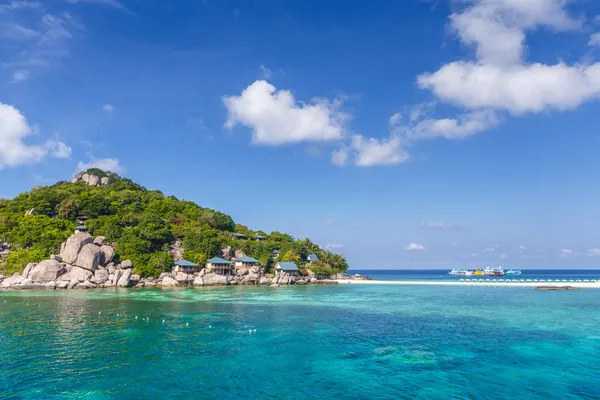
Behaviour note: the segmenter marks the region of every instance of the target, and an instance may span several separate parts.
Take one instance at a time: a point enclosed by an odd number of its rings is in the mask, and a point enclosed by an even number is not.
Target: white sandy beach
[[[541,286],[550,287],[565,287],[567,286],[579,288],[587,288],[600,289],[600,282],[512,282],[508,283],[504,282],[471,282],[449,281],[393,281],[371,280],[353,280],[341,279],[336,281],[341,284],[377,285],[417,285],[450,286],[485,286],[508,287],[537,287]]]

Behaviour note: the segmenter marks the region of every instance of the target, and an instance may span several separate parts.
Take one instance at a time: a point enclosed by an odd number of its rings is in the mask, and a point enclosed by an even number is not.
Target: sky
[[[33,187],[70,179],[77,171],[94,166],[118,173],[146,186],[226,213],[252,229],[287,232],[299,238],[309,237],[322,246],[346,256],[352,269],[422,268],[426,269],[469,268],[502,265],[506,268],[600,268],[600,106],[600,3],[590,0],[350,0],[343,2],[316,0],[49,0],[0,0],[0,197],[10,198]]]

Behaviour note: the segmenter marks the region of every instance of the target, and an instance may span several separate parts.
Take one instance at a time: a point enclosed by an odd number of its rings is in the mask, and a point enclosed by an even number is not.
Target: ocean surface
[[[13,292],[0,292],[0,399],[321,399],[600,399],[600,290],[541,292],[529,288],[509,287],[365,285],[309,285],[285,287],[240,287]],[[447,279],[418,271],[402,272],[360,271],[378,279],[414,276]],[[582,271],[573,278],[600,278],[600,271]]]

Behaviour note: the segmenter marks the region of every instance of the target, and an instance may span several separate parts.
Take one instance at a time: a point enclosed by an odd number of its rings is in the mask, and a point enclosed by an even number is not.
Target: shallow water
[[[600,390],[600,292],[593,290],[561,292],[537,292],[529,288],[402,286],[322,285],[273,288],[267,287],[237,287],[169,289],[17,292],[0,292],[0,398],[97,399],[177,398],[354,399],[598,399]]]

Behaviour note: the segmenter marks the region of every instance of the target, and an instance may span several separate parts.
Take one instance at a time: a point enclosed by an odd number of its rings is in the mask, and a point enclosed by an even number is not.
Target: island
[[[93,168],[76,174],[71,182],[62,181],[50,186],[37,187],[12,199],[0,199],[0,289],[82,289],[120,287],[150,288],[157,287],[235,285],[278,285],[336,283],[336,279],[348,279],[348,263],[343,256],[322,248],[309,239],[297,239],[286,233],[255,230],[234,222],[230,216],[172,196],[166,196],[158,190],[151,190],[109,171]]]

